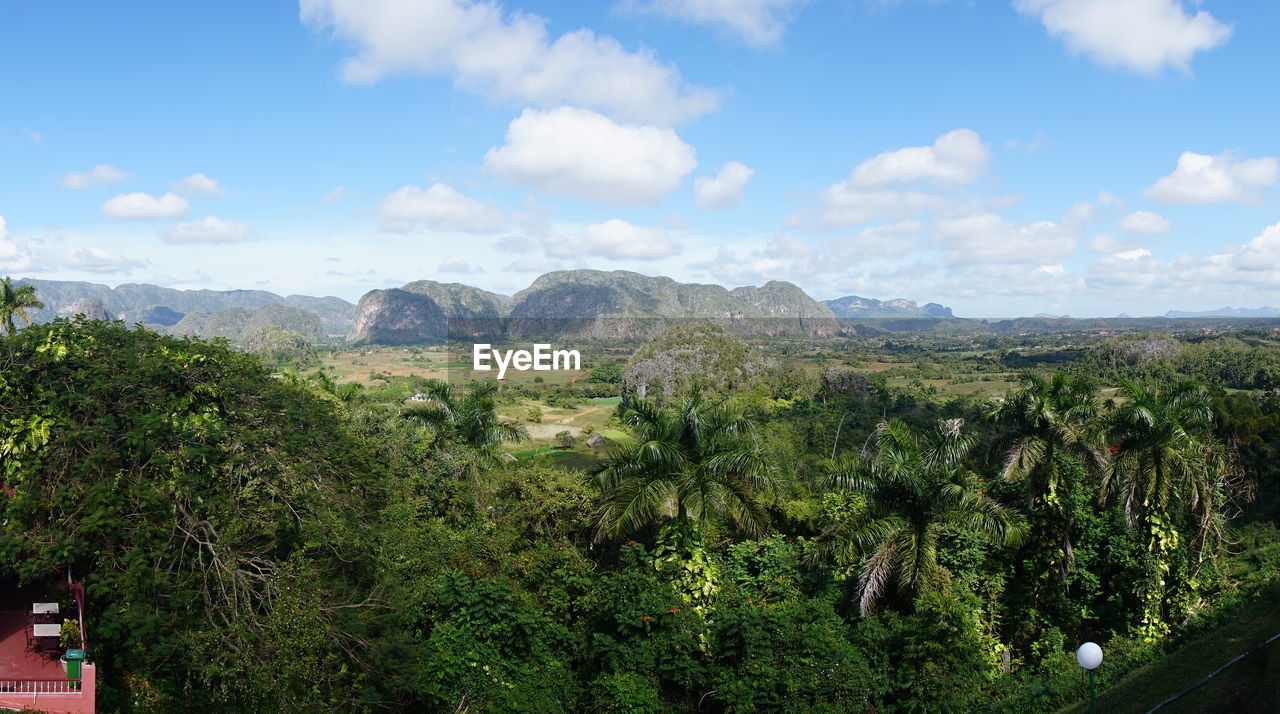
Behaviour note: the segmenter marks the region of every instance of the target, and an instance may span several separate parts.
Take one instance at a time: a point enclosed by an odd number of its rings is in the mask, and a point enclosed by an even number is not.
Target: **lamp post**
[[[1086,642],[1078,648],[1076,655],[1077,661],[1081,667],[1088,671],[1090,691],[1090,714],[1096,714],[1097,708],[1096,701],[1095,672],[1103,660],[1103,654],[1100,646],[1092,642]]]

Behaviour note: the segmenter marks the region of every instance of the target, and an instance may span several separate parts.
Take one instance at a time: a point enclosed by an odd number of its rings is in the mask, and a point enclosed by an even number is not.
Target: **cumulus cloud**
[[[516,260],[505,266],[504,270],[511,272],[536,273],[544,273],[562,269],[561,264],[553,261],[548,261],[530,257],[524,257]]]
[[[442,261],[438,267],[437,271],[443,273],[466,274],[477,274],[485,272],[481,267],[471,265],[459,257],[455,256],[449,256]]]
[[[343,198],[345,194],[345,187],[340,185],[326,193],[322,200],[327,205],[335,204]]]
[[[5,217],[0,216],[0,270],[9,271],[29,270],[33,264],[32,254],[28,249],[9,239],[9,233]]]
[[[502,214],[492,206],[464,195],[446,184],[436,183],[426,189],[409,185],[403,186],[386,197],[378,209],[386,229],[404,232],[419,224],[433,230],[473,232],[477,233],[493,231],[502,225]]]
[[[1274,157],[1265,157],[1253,159],[1240,159],[1228,153],[1212,156],[1186,151],[1179,157],[1175,171],[1161,178],[1143,193],[1148,198],[1170,204],[1190,204],[1224,202],[1254,202],[1260,199],[1260,189],[1275,185],[1280,174],[1280,160]]]
[[[716,28],[736,36],[750,45],[763,46],[774,44],[779,40],[794,9],[806,0],[625,0],[619,6],[627,11],[656,14],[672,19]]]
[[[123,182],[130,178],[131,174],[114,166],[105,164],[100,164],[85,172],[72,172],[65,175],[62,180],[62,185],[67,188],[82,189]]]
[[[1167,66],[1188,72],[1191,60],[1196,53],[1212,49],[1225,43],[1232,35],[1232,28],[1204,10],[1188,14],[1181,0],[1015,0],[1014,6],[1022,14],[1040,21],[1049,34],[1063,41],[1072,52],[1084,55],[1104,66],[1125,68],[1144,73],[1155,73]]]
[[[695,180],[694,191],[695,201],[698,207],[704,210],[714,210],[729,207],[742,201],[744,188],[754,174],[754,170],[737,161],[729,161],[715,177],[701,177]]]
[[[1185,298],[1192,296],[1213,296],[1205,299],[1227,299],[1240,296],[1242,289],[1274,290],[1274,286],[1280,283],[1280,222],[1266,227],[1262,232],[1244,244],[1226,244],[1218,252],[1207,255],[1184,253],[1170,260],[1159,259],[1146,249],[1139,248],[1108,255],[1089,264],[1087,278],[1089,286],[1102,289],[1141,290]]]
[[[86,247],[70,250],[59,263],[63,267],[94,273],[104,273],[127,274],[138,268],[142,268],[147,265],[146,261],[127,258],[115,255],[95,247]]]
[[[941,219],[937,225],[937,238],[949,252],[950,262],[954,264],[1012,264],[1016,263],[1040,265],[1060,262],[1074,251],[1077,241],[1064,227],[1049,221],[1027,224],[1010,221],[994,213],[979,213],[957,218]]]
[[[490,150],[485,157],[485,167],[497,177],[547,192],[612,203],[653,204],[676,189],[684,177],[696,167],[696,152],[671,129],[656,126],[620,124],[594,111],[570,107],[563,107],[547,111],[527,109],[509,124],[505,145]]]
[[[853,171],[850,180],[851,185],[862,188],[876,187],[925,179],[943,183],[963,184],[972,182],[984,172],[990,160],[990,150],[975,131],[961,128],[939,136],[931,146],[910,147],[884,152],[859,164]]]
[[[498,238],[488,243],[492,248],[503,253],[530,253],[537,249],[537,245],[535,241],[527,236],[519,235],[511,235]]]
[[[1086,247],[1091,251],[1098,253],[1104,253],[1111,254],[1131,250],[1137,246],[1137,243],[1131,240],[1121,240],[1107,234],[1098,234],[1090,241]]]
[[[846,180],[830,186],[820,194],[816,221],[826,228],[843,228],[879,220],[893,221],[929,215],[953,215],[973,212],[975,203],[914,189],[889,188],[893,185],[921,181],[953,185],[971,183],[984,173],[990,160],[990,152],[977,133],[967,129],[958,129],[939,136],[930,146],[910,147],[884,152],[857,165]],[[806,218],[802,214],[789,218],[790,223],[804,223]]]
[[[584,235],[576,236],[553,235],[543,239],[543,247],[547,255],[560,258],[573,257],[596,256],[617,259],[653,260],[669,257],[680,252],[681,246],[672,239],[665,229],[637,226],[619,219],[613,219],[605,222],[587,226]]]
[[[1137,211],[1121,218],[1117,225],[1121,230],[1131,233],[1149,235],[1161,235],[1172,231],[1172,223],[1166,218],[1156,213],[1148,211]]]
[[[215,180],[202,173],[196,173],[169,184],[170,189],[179,194],[190,196],[221,197],[226,195],[226,190]]]
[[[455,86],[498,102],[550,107],[567,104],[590,107],[627,120],[671,123],[695,117],[712,110],[718,101],[715,92],[686,83],[676,68],[659,60],[650,50],[629,51],[616,40],[581,28],[551,39],[545,19],[525,12],[507,12],[499,3],[462,0],[300,0],[300,19],[315,31],[330,31],[335,38],[354,47],[354,54],[342,63],[341,76],[350,83],[371,83],[396,73],[452,76]]]
[[[847,181],[826,188],[820,196],[820,206],[817,217],[820,224],[828,228],[843,228],[878,220],[899,220],[925,215],[952,213],[958,210],[963,203],[952,198],[916,191],[876,190],[870,191],[857,188]]]
[[[183,198],[173,193],[166,193],[158,197],[142,192],[137,192],[117,195],[102,204],[102,211],[107,217],[115,219],[142,219],[179,218],[185,215],[189,208],[188,202]]]
[[[200,220],[181,222],[162,234],[162,239],[167,242],[180,244],[193,243],[232,243],[241,242],[248,239],[252,232],[249,226],[243,223],[211,216],[207,216]]]

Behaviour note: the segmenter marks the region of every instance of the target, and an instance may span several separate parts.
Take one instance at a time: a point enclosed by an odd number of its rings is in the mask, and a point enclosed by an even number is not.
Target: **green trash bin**
[[[81,649],[67,649],[65,657],[67,664],[67,677],[71,680],[79,680],[81,677],[81,671],[82,663],[85,658],[85,650]]]

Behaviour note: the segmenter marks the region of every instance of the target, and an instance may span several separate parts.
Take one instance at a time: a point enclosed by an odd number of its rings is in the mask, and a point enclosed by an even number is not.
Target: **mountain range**
[[[948,306],[905,299],[881,300],[853,295],[817,302],[796,285],[781,280],[729,289],[719,285],[688,283],[626,271],[568,270],[543,274],[512,297],[457,283],[418,280],[396,288],[368,291],[356,305],[337,297],[285,296],[262,290],[181,290],[146,284],[124,284],[114,287],[89,282],[24,279],[17,282],[31,284],[47,307],[29,311],[36,322],[73,314],[143,323],[159,331],[244,342],[252,333],[267,326],[294,332],[312,341],[347,341],[364,344],[415,344],[439,342],[449,334],[519,338],[551,335],[595,339],[628,339],[647,336],[667,321],[687,319],[711,320],[743,334],[766,336],[868,335],[907,332],[1016,332],[1084,328],[1106,322],[1049,315],[994,321],[957,319]],[[1170,311],[1162,318],[1129,319],[1154,321],[1205,318],[1280,318],[1280,309],[1269,307],[1251,309],[1226,307],[1204,312]]]
[[[1164,317],[1171,318],[1225,317],[1261,317],[1265,318],[1280,317],[1280,308],[1266,306],[1258,308],[1247,308],[1225,307],[1212,310],[1196,312],[1192,311],[1181,311],[1173,310],[1166,313]]]

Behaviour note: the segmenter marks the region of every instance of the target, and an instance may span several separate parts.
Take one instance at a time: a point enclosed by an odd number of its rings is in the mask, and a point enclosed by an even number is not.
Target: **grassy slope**
[[[1099,711],[1118,714],[1146,712],[1162,701],[1194,683],[1236,656],[1261,643],[1280,630],[1280,613],[1272,600],[1245,613],[1236,621],[1193,638],[1167,655],[1130,673],[1114,686],[1099,694]],[[1269,681],[1271,706],[1256,711],[1280,711],[1280,698],[1276,698],[1280,675],[1280,658],[1263,656],[1240,661],[1189,695],[1161,710],[1169,712],[1255,711],[1251,708],[1233,708],[1240,698],[1235,694],[1250,686],[1252,704],[1262,704]],[[1087,712],[1087,702],[1082,702],[1066,712]],[[1275,654],[1280,642],[1273,642],[1263,654]]]

